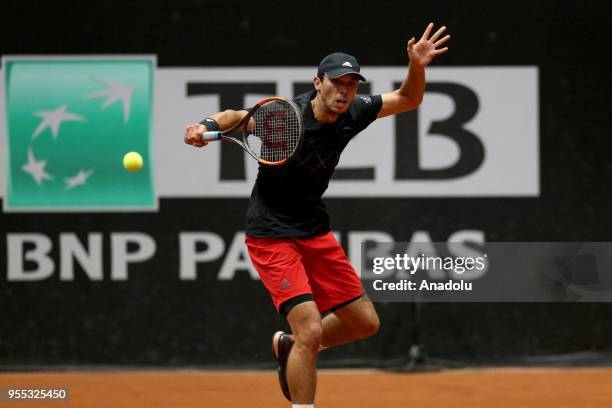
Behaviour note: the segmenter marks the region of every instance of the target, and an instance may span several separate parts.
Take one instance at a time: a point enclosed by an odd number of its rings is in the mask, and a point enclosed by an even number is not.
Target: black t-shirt
[[[246,235],[258,237],[303,237],[316,235],[330,230],[329,217],[321,197],[326,190],[331,176],[340,158],[341,153],[351,139],[375,120],[382,105],[381,95],[367,96],[359,95],[355,97],[348,111],[338,117],[335,123],[323,123],[316,120],[310,103],[316,94],[314,90],[298,96],[294,100],[301,109],[304,121],[304,138],[301,148],[289,162],[280,166],[272,166],[260,165],[258,175],[252,192],[247,214]]]

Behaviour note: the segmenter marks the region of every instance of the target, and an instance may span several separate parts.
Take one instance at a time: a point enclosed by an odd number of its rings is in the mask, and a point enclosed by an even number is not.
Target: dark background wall
[[[453,37],[448,53],[434,62],[436,66],[534,65],[539,67],[541,196],[534,198],[509,198],[331,199],[327,201],[335,230],[385,230],[397,240],[408,240],[414,230],[429,230],[433,240],[442,241],[458,229],[482,229],[488,241],[611,241],[610,180],[612,174],[609,94],[611,77],[607,46],[610,7],[604,1],[517,1],[501,3],[482,1],[412,2],[215,2],[205,1],[149,2],[5,1],[0,2],[0,54],[157,54],[158,66],[315,66],[324,54],[337,49],[357,54],[362,65],[405,65],[405,42],[413,35],[419,35],[429,21],[447,25]],[[95,364],[190,365],[268,365],[268,335],[285,322],[275,315],[262,285],[245,277],[227,283],[216,281],[214,273],[200,273],[193,283],[176,280],[177,231],[215,230],[229,241],[235,231],[241,230],[246,199],[162,199],[159,214],[0,214],[0,265],[4,273],[6,262],[6,232],[43,231],[56,242],[59,231],[75,231],[83,238],[88,231],[144,231],[156,238],[162,259],[136,266],[128,282],[92,282],[83,278],[67,283],[54,278],[36,283],[7,283],[5,273],[0,274],[0,366]],[[612,348],[611,304],[424,304],[416,313],[412,304],[378,304],[384,326],[376,338],[324,354],[322,364],[377,364],[404,359],[411,343],[421,342],[428,356],[460,364],[546,361],[546,356],[580,352],[596,352],[595,364]],[[226,210],[213,219],[199,217],[204,211],[222,206]],[[387,210],[383,216],[365,218],[383,205]]]

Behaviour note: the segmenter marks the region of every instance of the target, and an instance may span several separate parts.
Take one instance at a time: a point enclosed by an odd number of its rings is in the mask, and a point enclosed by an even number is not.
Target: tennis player
[[[282,391],[294,407],[313,407],[316,385],[316,361],[320,350],[371,336],[379,330],[379,319],[373,305],[365,296],[361,282],[343,250],[330,231],[330,222],[322,197],[343,150],[351,139],[376,119],[414,109],[422,102],[425,86],[425,68],[434,57],[447,51],[447,47],[439,48],[451,38],[443,35],[446,29],[442,27],[431,35],[434,25],[430,22],[419,41],[412,37],[406,46],[409,59],[407,76],[398,90],[380,95],[357,96],[359,81],[366,81],[354,56],[337,52],[328,55],[319,64],[313,90],[294,99],[302,111],[305,130],[303,143],[297,154],[286,164],[279,166],[260,165],[247,212],[246,243],[251,259],[271,297],[278,312],[287,317],[293,334],[278,332],[273,336],[273,352],[279,363],[279,379]],[[199,148],[206,144],[202,139],[203,132],[228,129],[245,117],[247,111],[226,110],[212,115],[201,122],[187,127],[184,142]]]

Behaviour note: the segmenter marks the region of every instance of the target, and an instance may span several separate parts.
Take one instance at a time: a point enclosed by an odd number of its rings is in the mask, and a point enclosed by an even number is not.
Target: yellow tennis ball
[[[125,169],[131,172],[136,172],[141,168],[143,164],[143,160],[142,156],[138,153],[133,151],[125,154],[123,158],[123,165]]]

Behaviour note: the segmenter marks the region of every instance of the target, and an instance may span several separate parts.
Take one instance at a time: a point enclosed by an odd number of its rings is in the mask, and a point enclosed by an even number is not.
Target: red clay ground
[[[316,408],[322,408],[467,407],[471,408],[512,407],[528,408],[533,407],[612,407],[612,368],[574,369],[518,369],[467,370],[412,374],[394,374],[377,371],[320,371]],[[0,403],[0,406],[12,406],[21,408],[46,406],[53,407],[179,407],[183,408],[220,407],[289,407],[279,390],[275,372],[267,371],[250,372],[242,371],[145,371],[79,372],[57,373],[0,373],[0,387],[15,386],[21,388],[44,387],[62,387],[70,389],[70,401],[50,404],[44,403]]]

